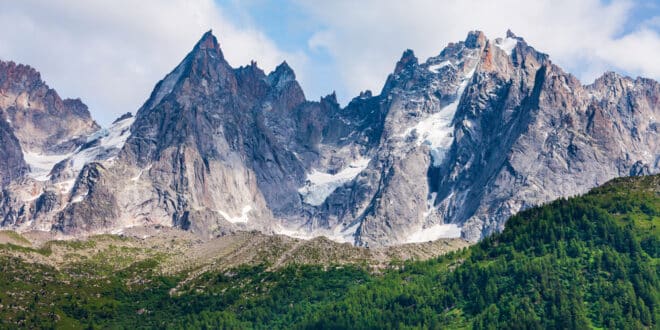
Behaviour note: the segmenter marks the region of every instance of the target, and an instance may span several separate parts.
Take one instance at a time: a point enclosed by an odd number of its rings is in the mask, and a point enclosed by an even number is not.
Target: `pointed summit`
[[[179,81],[191,77],[206,77],[214,80],[219,80],[219,85],[227,84],[227,79],[234,79],[233,69],[225,60],[219,44],[211,29],[202,35],[202,36],[185,58],[181,61],[177,67],[155,86],[151,96],[145,104],[145,108],[153,108],[159,104],[164,98],[175,90]],[[219,79],[219,77],[225,77],[226,79]]]
[[[337,99],[336,91],[333,91],[332,93],[320,98],[322,99],[320,101],[323,105],[323,103],[328,104],[330,104],[334,106],[338,106],[339,105]]]
[[[507,29],[506,33],[506,37],[509,38],[518,38],[516,34],[515,34],[509,29]]]
[[[282,73],[286,74],[290,74],[295,76],[294,72],[291,67],[290,67],[286,61],[284,61],[279,65],[277,66],[274,73],[277,73],[282,74]]]
[[[401,59],[397,62],[394,73],[397,74],[404,70],[405,69],[414,66],[418,64],[418,60],[414,53],[414,51],[410,49],[407,49],[402,55]]]
[[[223,55],[217,38],[213,34],[211,29],[202,35],[202,36],[193,49],[193,52],[200,51],[212,51],[223,57]]]
[[[268,75],[268,81],[270,85],[278,89],[282,89],[288,82],[295,81],[296,77],[294,71],[290,67],[286,61],[284,61],[279,65],[277,66],[275,70]]]
[[[484,46],[487,40],[487,39],[485,35],[482,31],[474,30],[476,31],[470,31],[467,36],[465,42],[465,46],[469,48],[480,48]]]

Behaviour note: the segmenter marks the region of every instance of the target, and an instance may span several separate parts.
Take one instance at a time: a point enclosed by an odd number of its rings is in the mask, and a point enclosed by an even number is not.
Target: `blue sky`
[[[255,25],[262,31],[284,51],[293,53],[303,51],[306,58],[314,65],[310,69],[312,77],[307,78],[304,87],[308,98],[317,99],[334,91],[339,93],[344,102],[351,97],[351,91],[346,88],[337,74],[337,68],[332,55],[324,48],[313,48],[309,46],[308,42],[316,33],[328,28],[308,14],[305,8],[295,1],[281,0],[283,1],[251,0],[242,1],[236,0],[216,0],[226,13],[225,17],[238,26],[250,26]],[[221,30],[218,37],[222,38]]]
[[[259,0],[215,0],[227,13],[226,17],[238,25],[255,25],[285,51],[292,52],[303,50],[314,65],[315,81],[307,81],[307,90],[311,97],[317,97],[333,90],[339,90],[340,98],[345,102],[356,93],[354,88],[348,88],[337,74],[336,59],[325,47],[310,47],[309,42],[319,31],[333,28],[331,24],[326,24],[309,14],[309,10],[300,1],[290,0],[275,1]],[[622,5],[623,20],[614,27],[611,35],[612,39],[623,38],[646,27],[655,32],[656,36],[660,33],[660,1],[594,1],[595,6],[604,7]],[[589,72],[590,56],[565,62],[565,69],[588,83],[603,72]],[[648,72],[625,67],[618,67],[616,62],[597,66],[605,70],[611,70],[630,75],[648,75],[658,79],[658,73]],[[525,29],[513,30],[521,36],[526,37]],[[432,46],[439,52],[445,44],[438,43]],[[400,52],[409,46],[405,42],[399,44]],[[474,29],[483,29],[477,20],[473,25]],[[542,51],[544,45],[531,43]],[[397,58],[387,58],[393,66]],[[502,35],[491,35],[492,38],[503,35],[505,31],[500,31]],[[393,15],[406,15],[405,11]],[[556,6],[561,7],[562,3],[558,1]],[[378,2],[373,2],[374,6],[378,7]],[[437,8],[442,11],[442,3]],[[574,36],[578,41],[581,36]],[[467,10],[465,16],[470,16]],[[469,21],[469,17],[463,18]]]
[[[102,125],[106,125],[119,115],[128,111],[135,112],[147,98],[156,83],[180,61],[204,32],[213,28],[231,65],[245,65],[254,59],[267,72],[285,59],[293,68],[308,98],[316,99],[335,90],[343,105],[365,88],[378,92],[404,50],[413,49],[420,60],[436,55],[450,42],[463,40],[469,30],[483,30],[489,38],[502,37],[508,27],[538,50],[548,53],[554,62],[575,75],[584,83],[589,83],[606,71],[660,79],[660,1],[620,0],[498,0],[360,0],[168,0],[100,0],[92,1],[62,0],[55,2],[38,0],[4,2],[0,15],[0,59],[29,64],[41,72],[44,79],[64,97],[80,97]]]

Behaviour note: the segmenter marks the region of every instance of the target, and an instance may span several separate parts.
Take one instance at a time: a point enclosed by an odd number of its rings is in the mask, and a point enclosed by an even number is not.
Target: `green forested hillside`
[[[427,261],[393,262],[389,268],[378,271],[361,266],[291,265],[281,269],[269,270],[268,265],[239,267],[226,271],[210,271],[182,284],[183,275],[161,275],[152,270],[162,260],[156,257],[130,263],[119,271],[107,271],[98,261],[78,262],[58,269],[14,256],[10,252],[23,247],[4,245],[0,260],[0,327],[127,328],[143,327],[174,328],[468,328],[482,329],[507,328],[566,328],[657,329],[660,321],[660,262],[660,176],[616,179],[582,197],[559,200],[542,207],[531,209],[511,218],[504,232],[486,239],[474,246]]]

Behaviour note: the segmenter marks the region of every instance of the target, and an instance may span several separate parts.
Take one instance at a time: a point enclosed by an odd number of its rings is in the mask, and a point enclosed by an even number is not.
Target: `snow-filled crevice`
[[[453,64],[448,60],[446,60],[436,64],[429,65],[427,69],[432,72],[434,73],[438,73],[438,71],[446,66],[453,66]]]
[[[469,82],[474,74],[475,70],[474,67],[468,74],[464,76],[457,90],[455,100],[441,109],[437,112],[432,114],[420,121],[414,126],[408,128],[404,133],[404,137],[415,132],[417,137],[416,141],[418,146],[425,145],[429,147],[432,160],[432,166],[437,167],[442,163],[446,153],[453,142],[453,133],[454,131],[453,120],[463,93]]]

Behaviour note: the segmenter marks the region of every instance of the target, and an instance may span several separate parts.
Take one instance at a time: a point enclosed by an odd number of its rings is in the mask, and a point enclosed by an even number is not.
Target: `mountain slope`
[[[255,63],[234,69],[225,59],[219,43],[209,30],[171,73],[158,83],[135,117],[124,117],[109,128],[71,140],[80,141],[72,152],[35,158],[23,150],[28,165],[39,159],[49,164],[41,171],[28,173],[41,184],[14,178],[0,208],[4,226],[21,230],[38,229],[73,235],[119,231],[133,226],[170,226],[187,230],[208,238],[244,229],[308,238],[323,235],[336,241],[365,246],[382,246],[460,236],[473,242],[503,229],[506,219],[520,211],[562,197],[576,195],[618,176],[660,173],[657,119],[660,115],[660,83],[649,79],[633,79],[608,73],[586,87],[510,31],[505,38],[489,39],[479,31],[470,32],[464,41],[450,44],[437,55],[421,63],[410,49],[404,53],[378,95],[366,90],[342,109],[333,93],[316,102],[307,100],[286,61],[267,75]],[[20,159],[3,171],[22,174]],[[68,144],[57,143],[51,148],[60,149]],[[13,131],[21,142],[21,129]]]
[[[13,180],[21,177],[28,171],[28,167],[24,159],[20,144],[9,124],[4,117],[4,113],[0,113],[0,144],[3,146],[0,150],[0,186],[4,186]]]
[[[522,212],[510,219],[504,231],[464,250],[426,261],[392,261],[388,267],[374,273],[363,267],[347,264],[340,266],[294,265],[268,270],[268,265],[207,268],[191,280],[183,274],[164,274],[158,271],[169,259],[133,248],[119,248],[122,239],[112,239],[107,250],[108,237],[88,242],[57,243],[72,255],[91,248],[103,252],[101,257],[65,261],[57,268],[30,262],[30,255],[49,251],[31,251],[12,245],[2,245],[0,260],[7,276],[0,278],[1,317],[4,326],[43,327],[53,325],[72,327],[95,326],[105,327],[168,326],[184,328],[384,328],[420,327],[425,328],[507,328],[515,325],[521,328],[656,328],[660,317],[658,250],[660,238],[660,175],[617,179],[583,196],[560,200]],[[75,295],[67,297],[72,287],[77,287]],[[277,251],[274,244],[268,251]]]
[[[46,84],[36,70],[28,66],[0,60],[0,150],[0,225],[7,227],[51,230],[54,220],[54,211],[60,209],[61,205],[67,203],[72,182],[72,177],[58,179],[53,176],[61,162],[76,152],[85,144],[88,137],[100,128],[92,118],[86,106],[78,99],[61,99],[57,92]]]

